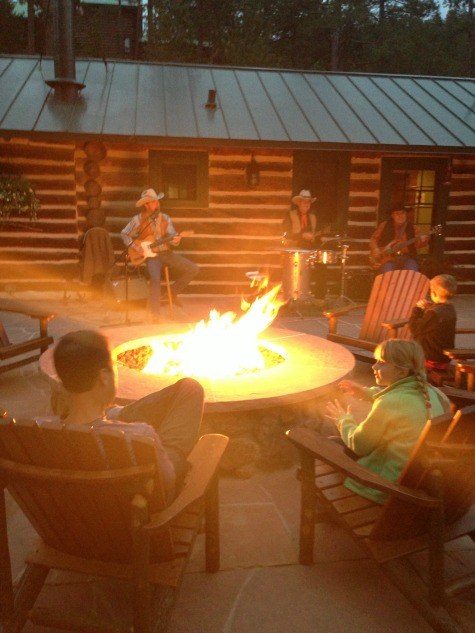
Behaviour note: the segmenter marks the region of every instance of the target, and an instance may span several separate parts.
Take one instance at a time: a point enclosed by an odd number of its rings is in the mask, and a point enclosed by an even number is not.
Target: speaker
[[[148,283],[144,278],[138,277],[134,277],[128,279],[128,300],[131,301],[147,300],[149,296]],[[117,303],[126,302],[126,282],[125,278],[120,278],[111,281],[111,288],[113,297]]]
[[[356,302],[368,302],[374,278],[374,274],[372,270],[348,270],[345,275],[345,294],[351,299]]]

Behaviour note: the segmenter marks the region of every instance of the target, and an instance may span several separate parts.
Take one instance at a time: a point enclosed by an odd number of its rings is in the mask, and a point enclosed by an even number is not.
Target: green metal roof
[[[72,104],[60,102],[44,81],[54,76],[52,59],[0,56],[0,135],[5,136],[18,135],[105,136],[128,142],[150,140],[180,145],[187,143],[209,145],[219,143],[325,148],[405,149],[475,151],[475,79],[351,73],[330,73],[286,70],[190,65],[140,63],[121,61],[77,60],[76,79],[86,85],[79,98]],[[209,89],[217,91],[215,111],[205,108]]]

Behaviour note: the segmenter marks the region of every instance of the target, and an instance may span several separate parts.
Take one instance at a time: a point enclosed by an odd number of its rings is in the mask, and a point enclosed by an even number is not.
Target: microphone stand
[[[124,248],[124,249],[116,260],[117,263],[124,259],[125,267],[125,321],[114,324],[108,324],[103,327],[118,327],[124,325],[135,325],[144,323],[140,321],[132,322],[129,318],[129,269],[130,257],[128,253],[131,244],[130,244]],[[152,221],[156,216],[158,212],[155,212],[150,215],[148,221],[135,237],[130,236],[133,242],[143,237],[146,231],[151,225]]]

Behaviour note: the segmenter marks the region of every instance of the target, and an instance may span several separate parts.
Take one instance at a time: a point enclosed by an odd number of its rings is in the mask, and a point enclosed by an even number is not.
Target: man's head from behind
[[[103,371],[113,373],[113,365],[108,340],[101,333],[91,330],[79,330],[64,335],[55,346],[54,353],[54,362],[57,373],[67,391],[73,393],[83,393],[93,389]]]

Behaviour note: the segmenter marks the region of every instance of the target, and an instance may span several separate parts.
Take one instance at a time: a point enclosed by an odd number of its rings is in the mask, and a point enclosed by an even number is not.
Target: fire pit
[[[245,315],[236,322],[234,313],[210,314],[210,321],[193,325],[169,325],[165,334],[155,325],[115,328],[103,331],[109,338],[119,375],[117,402],[127,404],[173,383],[184,375],[193,376],[201,382],[205,391],[203,432],[222,432],[231,438],[224,465],[229,470],[247,474],[251,464],[270,466],[282,465],[291,446],[285,440],[283,431],[290,426],[317,420],[336,383],[354,368],[354,357],[344,347],[316,336],[268,326],[275,317],[279,306],[271,303],[278,289],[274,289],[267,295],[257,300]],[[58,379],[55,373],[51,348],[40,359],[40,369],[48,375],[57,391]],[[149,365],[152,349],[156,347],[156,354]],[[217,326],[217,332],[208,332],[209,326]],[[239,361],[236,371],[234,360]]]
[[[258,410],[306,401],[325,394],[329,388],[350,372],[354,366],[354,357],[345,348],[322,338],[285,329],[269,328],[259,338],[260,345],[282,357],[283,361],[263,370],[230,377],[198,378],[205,389],[205,413]],[[139,370],[119,365],[119,385],[117,397],[120,403],[126,404],[175,382],[180,376],[146,374]],[[114,357],[144,345],[151,338],[158,338],[166,341],[176,339],[187,330],[182,327],[169,325],[167,335],[158,335],[154,326],[134,326],[103,331],[110,339]]]

